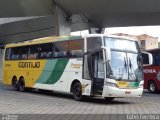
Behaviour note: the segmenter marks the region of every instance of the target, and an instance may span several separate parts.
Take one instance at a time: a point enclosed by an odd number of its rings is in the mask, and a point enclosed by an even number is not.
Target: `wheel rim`
[[[154,83],[151,83],[150,85],[150,89],[151,91],[155,91],[155,87]]]
[[[76,86],[75,93],[76,97],[80,97],[81,95],[81,88],[77,87]]]

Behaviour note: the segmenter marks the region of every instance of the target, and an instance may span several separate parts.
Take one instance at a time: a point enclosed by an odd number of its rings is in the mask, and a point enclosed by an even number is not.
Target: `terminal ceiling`
[[[46,36],[53,35],[55,26],[54,27],[54,23],[55,3],[59,5],[65,12],[71,19],[73,15],[77,14],[81,16],[84,23],[90,24],[94,26],[100,28],[109,27],[132,26],[156,25],[160,24],[160,0],[0,0],[0,9],[1,7],[0,16],[2,18],[23,18],[21,20],[17,20],[8,22],[2,21],[0,24],[0,44],[3,44],[25,40]],[[80,26],[76,27],[72,26],[72,31],[80,30]],[[31,19],[23,19],[24,18],[32,17]]]

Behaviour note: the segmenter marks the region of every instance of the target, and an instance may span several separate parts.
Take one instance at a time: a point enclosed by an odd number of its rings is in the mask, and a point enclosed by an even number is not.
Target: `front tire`
[[[80,83],[78,82],[74,84],[73,89],[73,96],[76,101],[80,101],[83,100],[82,89],[82,87]]]
[[[155,81],[150,81],[148,86],[148,90],[152,93],[156,93],[157,91],[157,87]]]

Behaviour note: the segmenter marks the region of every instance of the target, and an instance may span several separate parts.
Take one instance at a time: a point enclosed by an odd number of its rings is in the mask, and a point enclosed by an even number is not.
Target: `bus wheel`
[[[105,97],[105,99],[108,103],[109,102],[115,99],[114,97]]]
[[[17,79],[15,76],[12,80],[12,86],[14,90],[18,90]]]
[[[154,81],[150,81],[148,87],[149,91],[152,93],[156,93],[157,91],[157,87],[155,82]]]
[[[74,84],[73,89],[73,96],[75,100],[80,101],[83,99],[82,91],[82,87],[80,83],[78,82]]]
[[[20,92],[24,92],[25,90],[25,85],[24,78],[20,78],[19,82],[18,83],[18,88]]]

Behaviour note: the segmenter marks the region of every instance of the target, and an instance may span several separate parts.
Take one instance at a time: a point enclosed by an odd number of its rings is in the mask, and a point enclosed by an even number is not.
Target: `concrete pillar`
[[[2,80],[2,69],[3,57],[3,51],[5,50],[0,49],[0,80]]]
[[[70,35],[71,29],[71,20],[69,16],[57,5],[55,7],[56,11],[55,9],[55,19],[56,19],[54,23],[55,23],[54,27],[55,25],[55,33],[54,34],[58,36],[65,35]]]

